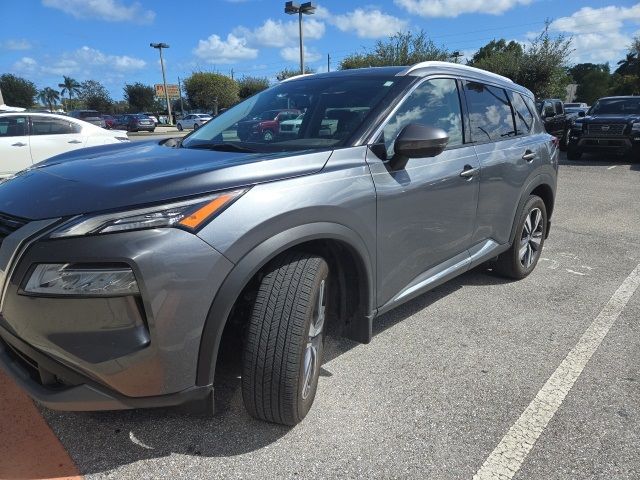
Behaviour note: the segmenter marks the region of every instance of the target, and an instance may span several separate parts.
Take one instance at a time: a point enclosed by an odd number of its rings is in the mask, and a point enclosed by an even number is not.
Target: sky
[[[174,83],[196,71],[214,71],[236,77],[257,76],[272,79],[284,68],[297,68],[299,60],[297,17],[284,14],[284,0],[193,0],[186,2],[163,0],[21,0],[2,2],[0,37],[0,73],[10,73],[30,79],[38,88],[57,87],[65,74],[80,81],[92,79],[102,82],[115,100],[121,99],[124,84],[138,81],[150,85],[162,82],[158,51],[149,46],[149,42],[163,42],[171,45],[164,52],[168,83]],[[328,54],[331,69],[335,69],[346,55],[374,46],[375,42],[399,31],[424,31],[438,45],[468,56],[491,40],[500,38],[525,42],[539,34],[548,18],[552,33],[573,37],[572,63],[589,62],[614,64],[624,56],[633,36],[640,34],[640,1],[554,0],[378,0],[373,2],[344,0],[318,0],[316,14],[304,17],[304,33],[307,64],[318,71],[326,71]]]

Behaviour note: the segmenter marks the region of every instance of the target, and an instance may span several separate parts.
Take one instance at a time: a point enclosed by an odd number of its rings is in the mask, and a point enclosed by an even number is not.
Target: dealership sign
[[[167,91],[169,98],[176,99],[180,97],[179,87],[175,84],[166,84]],[[155,96],[161,98],[165,98],[165,90],[163,84],[155,84]]]

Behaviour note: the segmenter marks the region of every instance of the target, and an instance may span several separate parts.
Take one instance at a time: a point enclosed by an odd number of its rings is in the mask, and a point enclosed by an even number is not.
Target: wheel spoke
[[[531,232],[531,220],[530,215],[528,215],[525,221],[524,228],[524,230],[528,236]]]
[[[525,257],[528,250],[529,244],[527,241],[520,249],[519,252],[519,256],[520,260],[524,265],[525,261]]]
[[[540,210],[536,208],[532,212],[533,222],[532,220],[533,226],[531,232],[536,232],[539,228],[542,215]]]

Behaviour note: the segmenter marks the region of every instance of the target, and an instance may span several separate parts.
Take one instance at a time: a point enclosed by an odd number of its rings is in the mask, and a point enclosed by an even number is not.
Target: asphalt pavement
[[[250,419],[243,409],[237,370],[228,367],[215,395],[219,413],[212,418],[191,416],[168,409],[93,413],[62,413],[41,409],[41,413],[86,478],[392,478],[449,479],[493,478],[540,479],[640,479],[640,290],[620,300],[640,260],[640,165],[614,158],[584,157],[581,162],[562,162],[552,230],[537,268],[527,279],[513,283],[479,267],[377,319],[372,344],[360,345],[344,339],[330,338],[314,408],[301,424],[291,429]],[[485,478],[479,472],[539,398],[548,382],[577,351],[583,363],[570,371],[573,376],[555,406],[546,408],[547,422],[527,429],[524,457],[503,452],[512,471],[491,470]],[[601,319],[612,319],[607,329],[595,329],[602,342],[587,355],[581,344]]]

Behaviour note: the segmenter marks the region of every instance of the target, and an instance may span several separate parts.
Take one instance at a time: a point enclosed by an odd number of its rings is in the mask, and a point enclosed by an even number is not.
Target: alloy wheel
[[[533,208],[527,216],[523,227],[520,241],[519,258],[522,266],[526,269],[530,268],[537,258],[540,252],[544,228],[542,211],[538,208]]]
[[[304,354],[304,370],[303,379],[302,398],[306,399],[312,390],[315,376],[320,366],[320,361],[319,356],[322,343],[326,312],[326,280],[321,281],[312,318]]]

